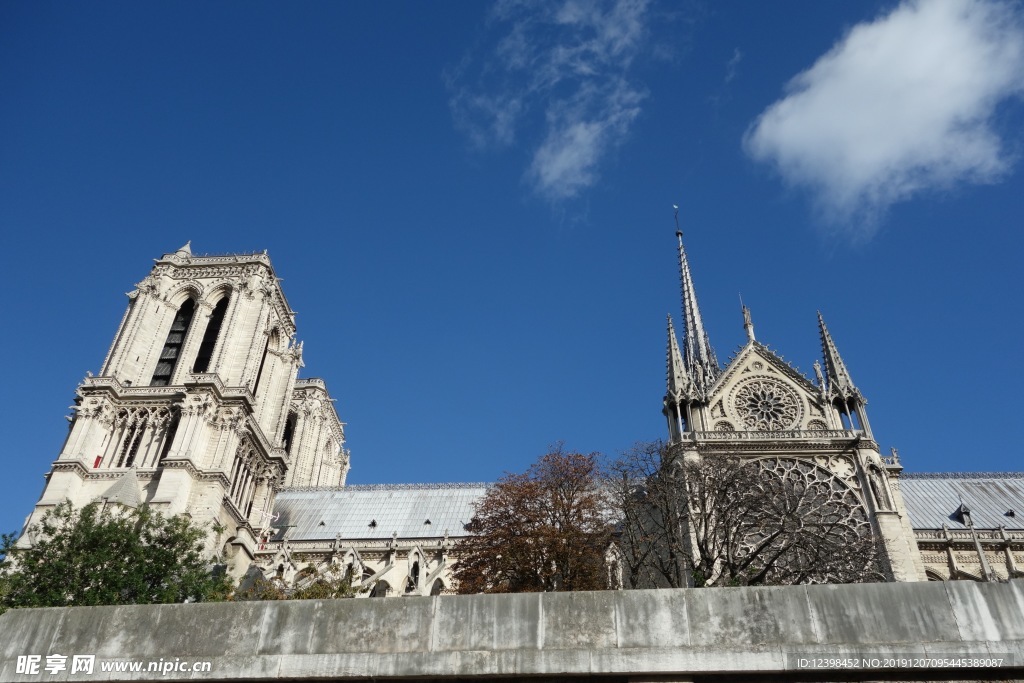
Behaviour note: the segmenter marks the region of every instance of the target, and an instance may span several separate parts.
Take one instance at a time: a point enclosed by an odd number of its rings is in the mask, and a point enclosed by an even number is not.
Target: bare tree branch
[[[856,494],[834,474],[810,462],[794,458],[775,457],[746,460],[728,454],[711,454],[686,462],[669,446],[661,442],[641,443],[610,464],[608,485],[621,521],[618,538],[630,587],[705,585],[769,585],[807,583],[843,583],[885,580],[880,570],[878,546],[866,514]]]

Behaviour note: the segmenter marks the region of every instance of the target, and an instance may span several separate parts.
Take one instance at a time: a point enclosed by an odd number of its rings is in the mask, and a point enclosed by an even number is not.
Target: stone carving
[[[743,383],[736,390],[733,403],[734,410],[738,413],[747,429],[763,431],[776,431],[792,429],[801,416],[800,402],[795,392],[783,383],[775,380],[763,378],[754,378]]]

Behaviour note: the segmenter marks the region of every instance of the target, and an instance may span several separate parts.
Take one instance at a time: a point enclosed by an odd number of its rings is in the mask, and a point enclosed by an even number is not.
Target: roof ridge
[[[404,483],[382,484],[356,484],[337,487],[282,487],[278,492],[298,492],[331,491],[337,492],[350,491],[399,490],[428,489],[432,490],[445,489],[461,489],[489,487],[493,484],[486,482],[436,482],[434,483]]]
[[[1024,479],[1024,472],[903,472],[900,476],[901,479]]]

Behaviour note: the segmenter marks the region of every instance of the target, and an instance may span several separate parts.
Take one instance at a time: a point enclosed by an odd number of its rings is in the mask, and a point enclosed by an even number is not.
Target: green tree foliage
[[[334,565],[329,565],[319,570],[311,567],[305,575],[301,575],[296,583],[296,590],[291,594],[291,599],[314,599],[318,600],[348,598],[355,597],[358,591],[355,585],[352,569]]]
[[[361,591],[354,578],[352,567],[343,567],[339,565],[326,564],[318,568],[311,566],[305,568],[297,575],[294,588],[290,588],[279,578],[266,579],[256,568],[250,569],[253,573],[244,578],[231,598],[235,601],[297,600],[317,600],[338,599],[354,597]]]
[[[267,580],[261,575],[246,586],[244,579],[242,586],[234,592],[230,599],[234,601],[258,601],[287,600],[289,596],[282,580],[275,578]]]
[[[604,558],[612,532],[600,483],[598,462],[595,454],[566,453],[558,449],[538,460],[525,474],[505,474],[476,505],[476,514],[466,528],[470,535],[459,543],[454,554],[459,558],[454,567],[454,575],[459,593],[486,593],[597,590],[608,587]]]
[[[94,503],[77,510],[66,501],[45,514],[42,520],[27,530],[30,547],[18,547],[15,536],[5,535],[2,541],[3,562],[0,566],[0,584],[3,588],[0,604],[1,608],[26,607],[169,603],[225,599],[231,587],[225,576],[212,574],[203,551],[204,531],[183,516],[167,517],[145,506],[136,510]]]

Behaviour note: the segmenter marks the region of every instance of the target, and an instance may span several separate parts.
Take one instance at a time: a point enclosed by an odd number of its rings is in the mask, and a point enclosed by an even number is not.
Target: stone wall
[[[1007,583],[926,583],[760,588],[735,588],[475,596],[448,596],[377,600],[308,601],[14,610],[0,616],[0,681],[144,679],[263,680],[304,680],[348,678],[449,680],[486,677],[619,681],[738,680],[1006,680],[1024,677],[1024,580]],[[927,658],[1005,658],[1014,667],[998,670],[880,668],[862,665],[844,670],[799,671],[799,659]],[[70,674],[71,656],[95,655],[94,672]],[[40,655],[39,673],[18,673],[19,656]],[[142,672],[103,672],[101,667],[128,661],[141,662]],[[67,656],[67,670],[46,673],[47,656]],[[209,662],[209,673],[167,669]]]

